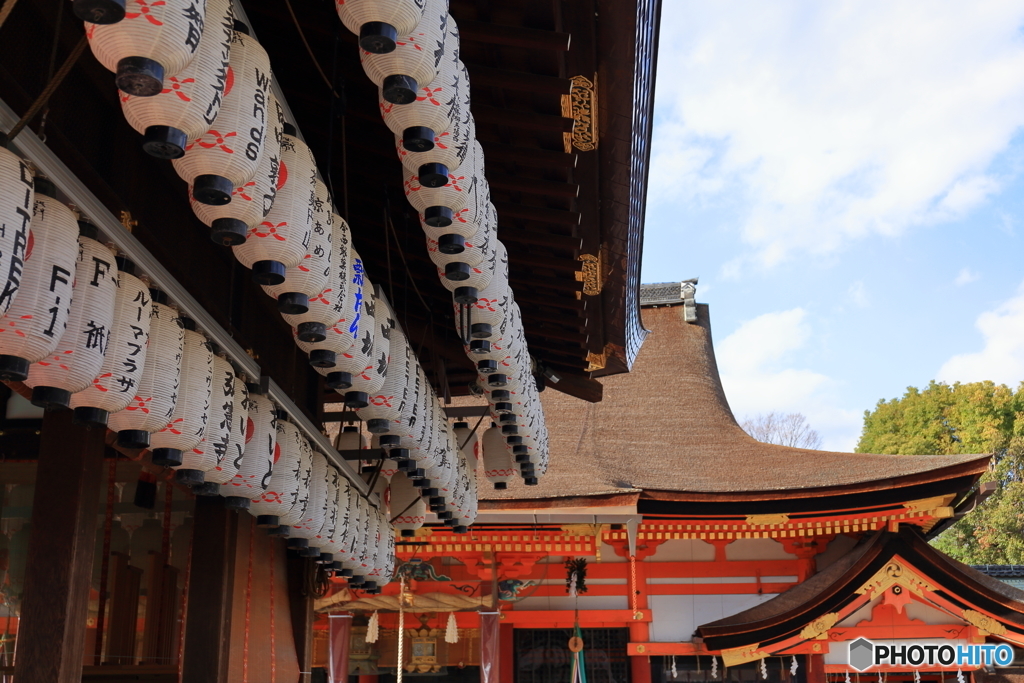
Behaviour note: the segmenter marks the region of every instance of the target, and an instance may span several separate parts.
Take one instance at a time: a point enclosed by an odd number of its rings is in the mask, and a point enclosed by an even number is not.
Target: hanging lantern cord
[[[68,56],[64,63],[27,111],[14,127],[8,132],[7,137],[9,141],[14,139],[26,126],[31,119],[42,109],[70,71],[88,44],[87,38],[83,35],[79,42]],[[14,4],[11,0],[4,7],[5,11],[8,6]],[[0,20],[6,18],[0,15]]]
[[[404,671],[404,604],[401,597],[405,592],[405,576],[400,577],[400,592],[398,622],[397,668],[396,677],[397,683],[402,683]]]

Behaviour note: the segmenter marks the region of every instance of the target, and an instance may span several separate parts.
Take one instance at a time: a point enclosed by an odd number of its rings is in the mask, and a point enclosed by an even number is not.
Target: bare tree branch
[[[817,449],[821,447],[822,439],[821,435],[808,424],[804,415],[799,413],[780,414],[773,411],[766,414],[759,414],[742,422],[741,426],[747,433],[758,441],[780,445],[800,448]]]

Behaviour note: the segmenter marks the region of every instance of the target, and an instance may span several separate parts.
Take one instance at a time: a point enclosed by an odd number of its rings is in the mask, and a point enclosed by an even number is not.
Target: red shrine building
[[[436,656],[410,660],[406,671],[443,672],[456,681],[463,667],[478,665],[481,612],[500,611],[500,681],[524,683],[570,680],[571,658],[567,644],[575,626],[581,628],[588,681],[695,681],[1000,680],[1018,670],[1004,662],[963,659],[928,662],[924,648],[861,671],[851,665],[850,646],[861,639],[902,653],[904,647],[994,645],[1024,646],[1024,592],[938,553],[927,541],[979,502],[978,479],[989,465],[989,455],[897,456],[824,452],[759,443],[742,431],[729,408],[716,365],[708,306],[694,303],[691,283],[642,286],[643,324],[650,331],[630,373],[604,379],[604,401],[590,405],[549,390],[542,395],[552,434],[552,466],[539,486],[525,486],[514,480],[501,492],[481,484],[481,515],[466,537],[428,525],[398,542],[399,573],[409,580],[388,585],[379,597],[343,589],[320,602],[320,612],[379,613],[380,637],[374,645],[364,644],[364,628],[354,627],[349,667],[366,681],[395,670],[396,614],[400,600],[407,605],[406,632],[413,642],[439,642]],[[565,560],[586,559],[586,591],[569,596]],[[453,611],[461,637],[457,644],[442,643],[447,615]],[[659,387],[656,403],[648,397],[653,386]]]

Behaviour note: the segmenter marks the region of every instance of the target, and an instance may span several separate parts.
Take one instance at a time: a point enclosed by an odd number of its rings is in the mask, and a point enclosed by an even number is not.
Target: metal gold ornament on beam
[[[598,148],[598,125],[597,78],[595,73],[593,81],[582,75],[571,77],[572,84],[569,95],[562,95],[562,115],[566,118],[572,118],[574,122],[572,133],[564,133],[564,148],[565,153],[571,153],[574,148],[581,151],[592,151]]]

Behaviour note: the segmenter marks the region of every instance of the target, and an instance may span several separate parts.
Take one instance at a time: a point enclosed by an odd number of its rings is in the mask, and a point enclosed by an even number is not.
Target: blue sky
[[[968,381],[989,379],[1017,386],[1024,372],[1024,4],[1000,0],[963,2],[788,2],[665,0],[661,30],[654,139],[643,264],[644,283],[700,277],[697,300],[710,304],[717,353],[727,393],[738,419],[771,410],[804,413],[831,449],[849,450],[856,444],[864,410],[933,379]]]

